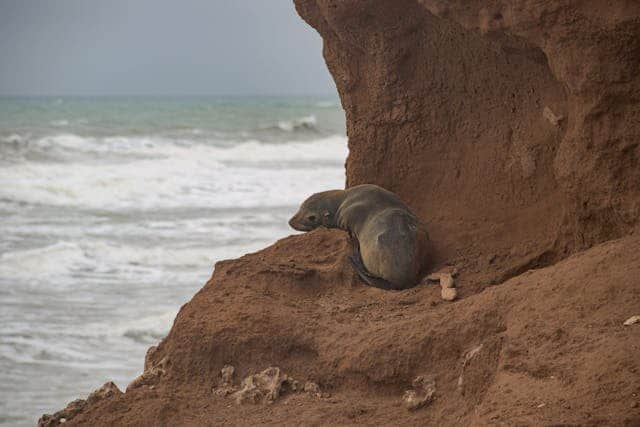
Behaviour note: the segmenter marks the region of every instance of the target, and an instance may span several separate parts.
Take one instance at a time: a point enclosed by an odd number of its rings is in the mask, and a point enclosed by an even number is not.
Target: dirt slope
[[[399,193],[428,225],[436,250],[434,267],[457,266],[459,301],[444,303],[436,286],[425,284],[403,292],[386,292],[364,286],[354,275],[346,259],[348,248],[344,232],[323,230],[286,238],[259,252],[217,264],[212,279],[180,311],[169,335],[147,355],[145,374],[123,394],[109,387],[42,424],[55,425],[61,415],[72,425],[362,424],[455,425],[640,425],[640,324],[622,326],[625,319],[640,314],[640,59],[640,3],[633,1],[539,1],[295,0],[299,14],[324,37],[324,55],[346,110],[350,153],[347,162],[347,186],[371,181]],[[233,398],[220,395],[220,370],[227,364],[236,368],[235,387],[245,377],[274,365],[300,382],[317,382],[321,396],[289,391],[270,405],[236,405]],[[404,408],[401,397],[418,374],[436,378],[435,401],[413,413]]]
[[[147,361],[149,371],[163,360],[165,373],[150,384],[103,400],[66,423],[72,425],[193,425],[279,423],[300,425],[352,424],[467,425],[472,424],[637,425],[640,421],[640,325],[623,326],[623,322],[640,308],[640,235],[606,243],[571,257],[555,266],[529,272],[454,303],[441,302],[437,286],[422,286],[402,292],[387,292],[361,285],[353,275],[343,254],[346,240],[341,232],[321,230],[306,235],[289,237],[260,252],[217,264],[212,280],[179,312],[171,332]],[[211,390],[220,383],[220,369],[228,363],[236,367],[239,378],[275,365],[300,381],[316,381],[327,396],[317,398],[298,393],[287,394],[271,405],[236,405],[231,397],[216,396]],[[402,405],[401,396],[416,375],[434,375],[437,385],[436,400],[427,407],[411,413]],[[482,346],[463,368],[465,355]]]

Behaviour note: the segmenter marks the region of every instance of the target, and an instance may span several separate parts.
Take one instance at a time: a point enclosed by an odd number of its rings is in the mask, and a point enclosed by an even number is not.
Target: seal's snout
[[[287,222],[290,226],[292,228],[298,231],[304,231],[300,229],[300,224],[298,219],[298,215],[297,214],[290,218],[291,219]]]
[[[314,228],[308,225],[304,219],[300,217],[299,213],[298,213],[292,217],[289,221],[288,224],[295,230],[305,232],[310,231]]]

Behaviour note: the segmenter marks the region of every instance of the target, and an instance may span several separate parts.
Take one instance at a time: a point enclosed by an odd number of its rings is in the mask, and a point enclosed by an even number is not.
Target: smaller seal
[[[354,252],[349,258],[355,270],[364,281],[373,286],[383,289],[405,289],[418,284],[426,270],[429,238],[424,225],[394,193],[372,184],[363,184],[344,190],[331,190],[314,194],[304,201],[297,212],[288,222],[291,227],[299,231],[310,231],[318,227],[337,228],[349,232]]]

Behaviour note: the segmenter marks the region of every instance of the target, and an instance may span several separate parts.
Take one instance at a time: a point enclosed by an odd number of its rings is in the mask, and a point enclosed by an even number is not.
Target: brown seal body
[[[300,231],[309,231],[319,227],[338,228],[349,232],[354,244],[354,255],[351,259],[353,266],[360,276],[371,285],[385,289],[405,289],[417,284],[425,271],[427,253],[428,235],[422,223],[395,194],[376,185],[364,184],[344,190],[332,190],[314,194],[303,202],[299,210],[289,221],[291,227]]]

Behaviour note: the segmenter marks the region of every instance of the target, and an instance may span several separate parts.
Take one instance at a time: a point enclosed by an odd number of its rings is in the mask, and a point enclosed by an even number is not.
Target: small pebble
[[[457,295],[457,290],[454,288],[442,288],[441,291],[441,298],[444,300],[448,301],[452,301],[456,299]]]
[[[446,273],[448,274],[442,274],[440,277],[440,284],[442,288],[453,288],[454,286],[454,280],[452,276],[453,275]]]

